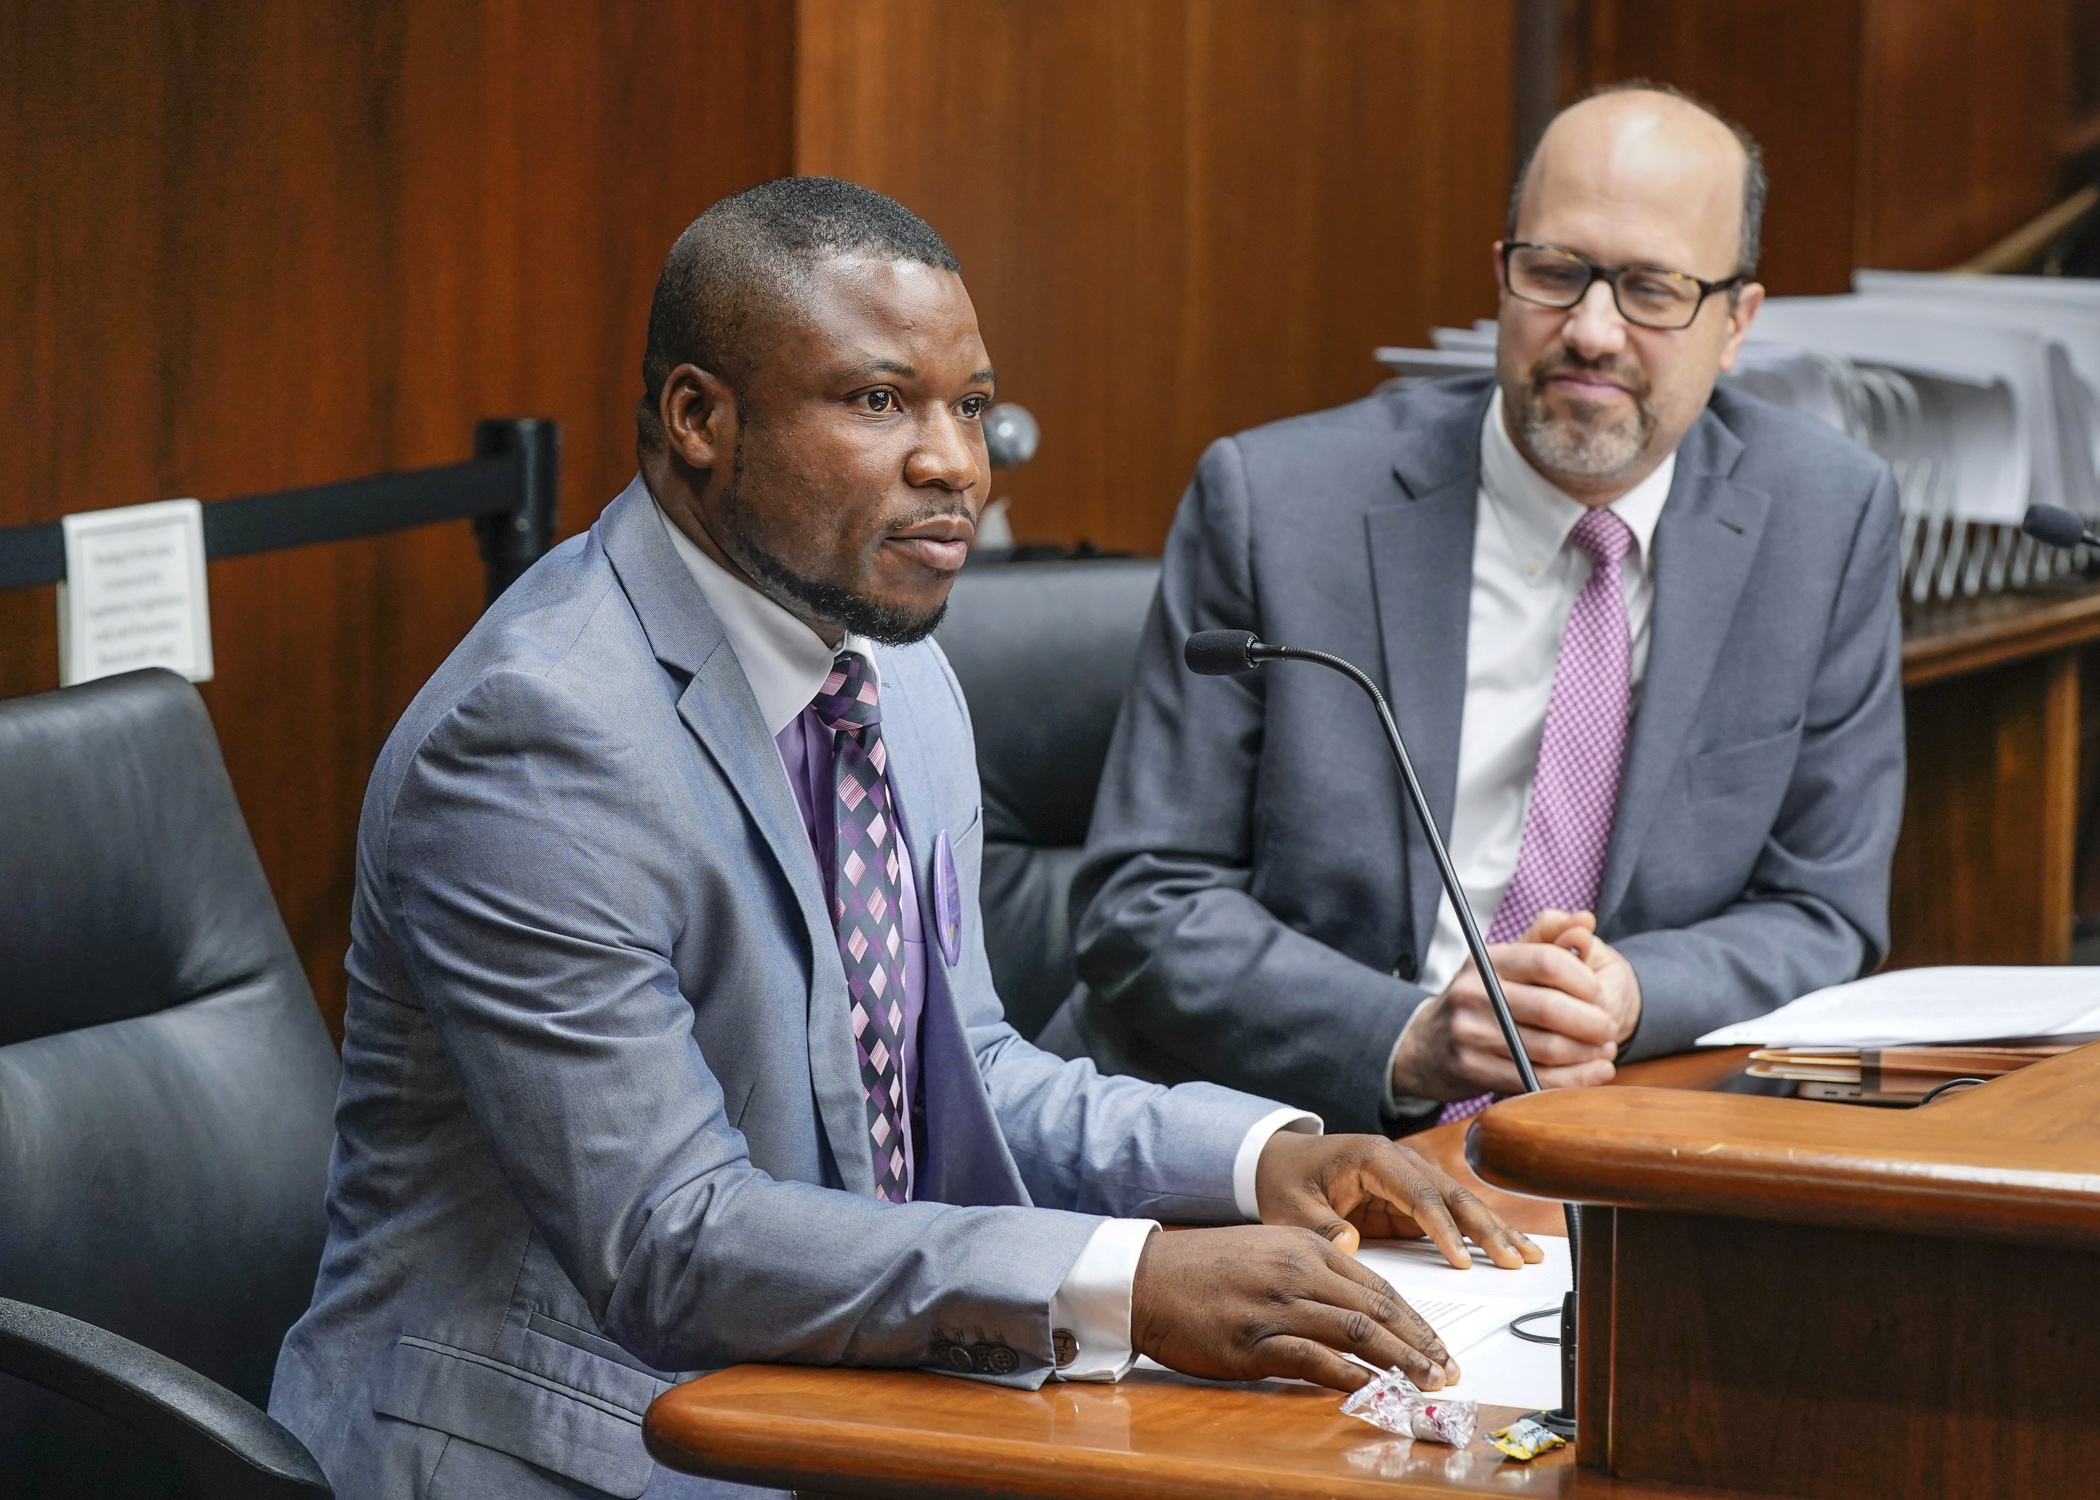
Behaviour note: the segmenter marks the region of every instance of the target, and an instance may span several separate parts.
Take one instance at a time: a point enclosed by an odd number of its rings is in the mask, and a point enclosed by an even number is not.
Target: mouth
[[[1588,371],[1562,371],[1549,378],[1550,387],[1560,394],[1583,401],[1602,402],[1629,395],[1626,385],[1600,373]]]
[[[923,565],[937,572],[953,573],[962,567],[967,557],[969,544],[974,538],[975,527],[966,517],[945,515],[892,533],[884,539],[886,545],[897,547]]]

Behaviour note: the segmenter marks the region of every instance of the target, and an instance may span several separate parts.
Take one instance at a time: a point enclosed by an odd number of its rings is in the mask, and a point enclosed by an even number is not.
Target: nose
[[[942,405],[920,427],[918,441],[906,459],[905,479],[913,488],[936,488],[958,493],[973,492],[984,485],[986,465],[980,428],[964,422],[949,406]]]
[[[1587,360],[1594,360],[1618,354],[1626,345],[1626,325],[1615,303],[1610,286],[1599,279],[1590,286],[1582,300],[1568,312],[1562,331],[1562,341],[1575,353]]]

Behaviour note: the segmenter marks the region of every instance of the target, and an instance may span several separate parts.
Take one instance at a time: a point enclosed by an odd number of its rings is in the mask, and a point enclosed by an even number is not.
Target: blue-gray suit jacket
[[[1421,387],[1238,434],[1207,451],[1169,537],[1163,579],[1108,761],[1074,898],[1082,990],[1044,1033],[1043,1043],[1153,1078],[1209,1078],[1318,1111],[1337,1130],[1401,1124],[1384,1107],[1392,1046],[1426,991],[1412,981],[1432,936],[1441,887],[1369,705],[1336,673],[1285,664],[1240,679],[1194,678],[1180,662],[1187,632],[1228,627],[1345,656],[1381,678],[1438,821],[1447,829],[1457,791],[1481,428],[1492,387],[1484,377]],[[1654,538],[1651,643],[1598,902],[1600,931],[1633,965],[1644,1012],[1622,1060],[1685,1050],[1703,1032],[1872,969],[1886,947],[1889,873],[1904,795],[1896,493],[1882,462],[1817,421],[1721,391],[1687,433]]]
[[[702,1495],[724,1488],[655,1468],[638,1428],[648,1401],[684,1375],[748,1359],[906,1366],[931,1363],[937,1340],[994,1351],[992,1378],[1033,1387],[1054,1367],[1048,1303],[1103,1214],[1234,1222],[1233,1156],[1269,1103],[1208,1085],[1170,1090],[1059,1062],[1004,1025],[977,926],[981,815],[969,720],[957,684],[933,643],[880,651],[884,725],[899,816],[929,903],[935,835],[950,834],[965,919],[960,961],[951,969],[931,943],[922,1039],[925,1120],[916,1203],[875,1201],[865,1108],[826,893],[786,777],[741,668],[637,479],[590,531],[555,550],[497,602],[411,705],[380,755],[361,818],[341,1093],[328,1199],[329,1235],[312,1307],[285,1339],[270,1409],[310,1446],[344,1500],[410,1496]]]

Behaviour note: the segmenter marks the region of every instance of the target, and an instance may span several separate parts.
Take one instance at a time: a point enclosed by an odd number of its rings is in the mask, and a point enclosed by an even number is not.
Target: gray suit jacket
[[[1043,1038],[1063,1050],[1076,1038],[1106,1067],[1167,1079],[1201,1076],[1319,1111],[1335,1129],[1391,1128],[1386,1064],[1401,1029],[1426,992],[1411,981],[1432,936],[1441,887],[1368,704],[1336,673],[1285,664],[1233,680],[1191,676],[1180,661],[1189,631],[1229,627],[1345,656],[1382,679],[1441,827],[1453,810],[1464,694],[1480,431],[1492,387],[1485,378],[1432,385],[1261,428],[1215,443],[1204,457],[1169,537],[1163,580],[1112,746],[1074,899],[1082,990]],[[1599,899],[1600,930],[1633,964],[1645,1007],[1626,1059],[1684,1050],[1702,1032],[1872,969],[1886,946],[1888,880],[1903,785],[1896,491],[1882,462],[1816,421],[1721,392],[1688,432],[1656,531],[1651,645]]]
[[[1003,1023],[976,921],[982,822],[971,735],[961,694],[936,645],[880,652],[885,730],[899,817],[929,903],[935,835],[950,833],[966,918],[958,966],[931,944],[921,1047],[925,1129],[915,1203],[878,1203],[844,979],[810,842],[746,678],[637,480],[586,535],[561,546],[504,595],[419,695],[385,745],[361,818],[341,1094],[328,1200],[329,1235],[312,1307],[285,1339],[270,1409],[309,1444],[344,1500],[423,1495],[713,1494],[718,1487],[656,1469],[639,1438],[646,1404],[683,1375],[748,1359],[917,1367],[944,1341],[976,1350],[988,1378],[1033,1387],[1053,1368],[1049,1300],[1104,1214],[1235,1222],[1231,1167],[1241,1139],[1272,1104],[1208,1085],[1171,1090],[1062,1063],[1024,1043]]]

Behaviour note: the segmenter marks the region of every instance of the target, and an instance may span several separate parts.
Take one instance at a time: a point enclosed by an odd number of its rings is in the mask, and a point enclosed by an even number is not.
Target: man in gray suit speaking
[[[1884,464],[1818,422],[1718,390],[1764,295],[1752,281],[1765,181],[1753,142],[1684,96],[1641,85],[1602,93],[1557,117],[1520,180],[1495,262],[1501,285],[1497,376],[1424,386],[1229,437],[1207,451],[1169,537],[1163,580],[1111,752],[1074,898],[1082,988],[1038,1039],[1052,1049],[1158,1079],[1203,1078],[1263,1092],[1357,1129],[1406,1130],[1473,1111],[1518,1080],[1371,713],[1344,679],[1287,665],[1236,680],[1190,676],[1179,661],[1187,632],[1226,627],[1351,658],[1382,678],[1545,1085],[1605,1083],[1621,1060],[1685,1050],[1702,1032],[1872,969],[1886,947],[1888,875],[1903,798],[1895,489]]]
[[[1117,1379],[1140,1352],[1200,1376],[1294,1375],[1348,1390],[1367,1378],[1344,1352],[1441,1384],[1453,1365],[1432,1330],[1348,1253],[1360,1234],[1427,1234],[1458,1265],[1469,1235],[1505,1267],[1539,1252],[1414,1154],[1376,1137],[1323,1137],[1315,1117],[1209,1084],[1166,1089],[1039,1053],[1002,1023],[978,924],[981,801],[964,703],[931,632],[987,494],[982,412],[994,379],[953,255],[928,226],[879,194],[826,179],[787,179],[723,200],[686,230],[666,262],[649,319],[638,477],[587,533],[554,550],[496,603],[411,705],[382,752],[363,808],[327,1244],[312,1305],[283,1344],[270,1410],[304,1439],[344,1498],[751,1494],[656,1468],[640,1440],[646,1405],[684,1375],[746,1359],[912,1366],[1032,1388],[1048,1377]],[[1161,1236],[1157,1220],[1244,1226]]]

